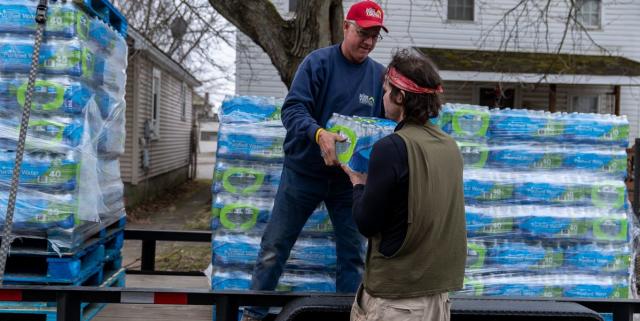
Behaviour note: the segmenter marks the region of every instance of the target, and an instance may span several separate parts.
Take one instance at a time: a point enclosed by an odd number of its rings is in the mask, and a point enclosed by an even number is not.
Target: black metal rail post
[[[141,271],[155,271],[155,267],[156,245],[156,240],[151,240],[146,239],[142,240],[141,259]]]
[[[209,231],[184,231],[125,229],[125,239],[130,240],[142,240],[141,255],[141,270],[127,270],[128,274],[168,275],[195,276],[201,276],[204,274],[199,271],[155,271],[155,261],[157,241],[203,242],[207,243],[211,242],[212,233]]]
[[[236,321],[238,317],[239,310],[239,306],[232,298],[228,297],[222,297],[218,299],[217,298],[215,307],[216,313],[216,320],[227,321]]]
[[[59,292],[57,295],[57,303],[56,307],[57,311],[57,321],[63,320],[67,321],[76,320],[81,321],[81,302],[74,293],[64,292]]]

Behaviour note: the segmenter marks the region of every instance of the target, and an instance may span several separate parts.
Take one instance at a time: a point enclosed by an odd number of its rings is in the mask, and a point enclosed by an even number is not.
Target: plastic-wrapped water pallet
[[[628,143],[628,122],[625,117],[609,115],[543,112],[520,109],[490,109],[482,106],[447,104],[435,122],[458,141],[465,164],[464,182],[468,240],[468,256],[464,294],[491,296],[502,295],[558,297],[625,298],[635,297],[635,277],[633,271],[637,247],[633,239],[638,230],[630,212],[623,178],[626,173],[626,154],[624,150]]]

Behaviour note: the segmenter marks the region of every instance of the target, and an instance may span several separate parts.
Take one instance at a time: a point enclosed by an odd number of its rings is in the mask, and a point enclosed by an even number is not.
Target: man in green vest
[[[383,100],[386,117],[398,122],[395,133],[380,140],[373,147],[370,158],[368,176],[354,172],[343,165],[354,186],[353,199],[353,216],[360,232],[369,239],[363,284],[358,291],[351,313],[351,320],[450,320],[450,306],[448,292],[462,289],[466,256],[466,233],[462,174],[463,166],[462,157],[455,141],[430,122],[430,118],[437,117],[441,107],[439,95],[443,92],[439,75],[432,63],[424,56],[404,50],[395,54],[387,70]]]

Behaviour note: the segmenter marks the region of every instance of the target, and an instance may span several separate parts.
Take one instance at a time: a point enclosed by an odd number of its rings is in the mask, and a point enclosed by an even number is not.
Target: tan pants
[[[448,293],[444,293],[420,297],[400,299],[389,299],[374,297],[368,294],[361,285],[358,291],[353,305],[351,311],[351,321],[435,321],[450,321],[450,303]]]

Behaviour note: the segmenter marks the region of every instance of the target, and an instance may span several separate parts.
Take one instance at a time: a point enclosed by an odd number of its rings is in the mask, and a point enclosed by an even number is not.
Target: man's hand
[[[337,158],[335,144],[336,146],[336,142],[342,142],[346,140],[346,138],[334,133],[324,130],[320,130],[318,137],[318,144],[320,148],[323,159],[324,159],[325,165],[330,166],[339,166],[340,164]]]
[[[341,166],[344,172],[349,176],[350,180],[354,186],[359,184],[366,185],[367,175],[366,173],[358,173],[352,170],[348,165],[344,164],[341,165]]]

